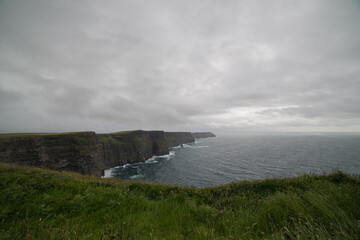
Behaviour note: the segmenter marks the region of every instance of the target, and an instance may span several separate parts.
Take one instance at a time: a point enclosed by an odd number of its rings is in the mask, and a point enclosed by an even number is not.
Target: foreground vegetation
[[[305,175],[300,177],[235,183],[221,186],[201,189],[194,189],[175,186],[133,182],[84,176],[78,174],[0,164],[0,239],[359,239],[360,233],[360,176],[352,176],[339,172],[324,176],[311,176]]]

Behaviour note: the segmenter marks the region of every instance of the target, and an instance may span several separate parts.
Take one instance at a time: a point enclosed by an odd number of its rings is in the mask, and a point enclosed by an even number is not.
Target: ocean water
[[[198,139],[192,144],[185,144],[181,147],[172,148],[169,155],[154,157],[144,163],[130,164],[109,169],[105,171],[106,177],[113,177],[121,179],[131,179],[167,183],[174,183],[185,186],[198,187],[213,186],[243,180],[250,180],[277,177],[297,176],[303,174],[315,174],[330,173],[337,169],[353,174],[360,174],[360,134],[317,134],[275,134],[269,135],[251,134],[239,136],[219,136],[215,138]]]

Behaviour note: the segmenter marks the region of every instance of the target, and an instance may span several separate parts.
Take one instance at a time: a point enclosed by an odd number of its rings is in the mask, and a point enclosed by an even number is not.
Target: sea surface
[[[169,183],[194,187],[201,187],[218,185],[243,180],[266,179],[264,178],[296,176],[303,174],[317,174],[330,173],[337,169],[352,174],[360,174],[360,134],[338,134],[309,133],[305,134],[273,134],[269,135],[253,134],[238,136],[220,136],[213,138],[196,139],[195,143],[189,144],[172,148],[169,155],[161,156],[156,156],[143,163],[129,164],[105,170],[105,176],[123,179],[133,179],[156,182]]]

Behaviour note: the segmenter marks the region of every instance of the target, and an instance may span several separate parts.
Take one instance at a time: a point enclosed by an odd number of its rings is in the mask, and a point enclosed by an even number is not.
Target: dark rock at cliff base
[[[216,135],[210,132],[193,132],[195,133],[191,133],[194,138],[205,138],[212,137],[216,137]]]

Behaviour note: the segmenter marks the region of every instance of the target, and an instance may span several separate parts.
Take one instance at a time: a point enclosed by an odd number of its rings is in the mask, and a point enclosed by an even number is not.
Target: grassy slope
[[[67,135],[75,135],[81,133],[88,133],[86,132],[62,132],[60,133],[10,133],[0,134],[0,139],[20,138],[28,137],[30,138],[31,137],[50,136]]]
[[[64,173],[27,167],[16,167],[0,163],[0,239],[330,239],[357,239],[360,234],[360,178],[339,172],[324,176],[303,176],[295,178],[271,179],[260,181],[235,183],[217,187],[201,189],[194,189],[165,185],[160,185],[83,176],[73,173]]]

